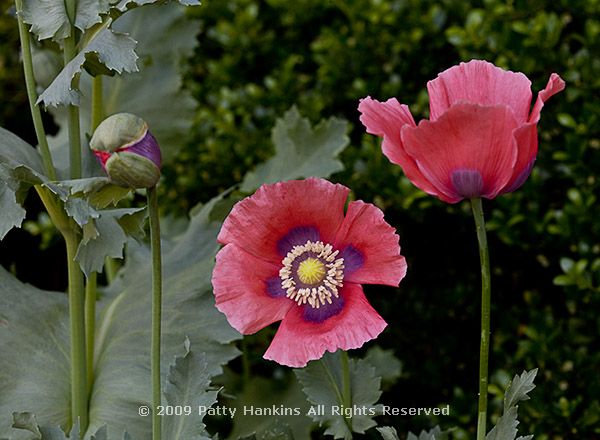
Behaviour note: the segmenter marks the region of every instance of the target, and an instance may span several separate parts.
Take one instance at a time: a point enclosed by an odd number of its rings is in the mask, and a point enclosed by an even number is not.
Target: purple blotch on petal
[[[508,193],[514,191],[524,184],[527,179],[531,173],[535,163],[535,159],[534,157],[518,176],[516,180],[509,187],[502,190],[502,193]]]
[[[273,277],[266,280],[266,291],[269,296],[275,298],[285,297],[287,292],[282,288],[281,283],[281,279],[278,277]]]
[[[304,320],[315,323],[321,323],[325,321],[331,317],[336,315],[342,311],[344,305],[344,301],[342,297],[332,297],[332,303],[330,304],[321,305],[319,308],[314,308],[309,305],[304,305],[303,308],[302,316]]]
[[[303,245],[308,241],[316,242],[320,240],[320,234],[318,229],[313,226],[299,226],[293,228],[282,238],[277,242],[277,252],[284,258],[290,250],[291,251],[294,246],[299,245]]]
[[[451,179],[453,185],[458,195],[467,198],[480,197],[483,191],[483,179],[481,174],[478,170],[468,169],[460,169],[452,172]]]
[[[146,158],[150,160],[159,168],[161,167],[161,154],[160,149],[158,143],[152,134],[147,130],[143,138],[137,142],[127,147],[119,150],[122,151],[126,151],[131,153],[135,153]]]
[[[363,253],[354,247],[350,245],[342,249],[338,255],[338,259],[340,257],[344,259],[344,275],[347,275],[359,269],[364,265],[365,259]]]

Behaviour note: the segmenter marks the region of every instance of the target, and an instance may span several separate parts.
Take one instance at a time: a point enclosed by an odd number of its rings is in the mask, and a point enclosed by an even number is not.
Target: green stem
[[[343,403],[344,407],[351,408],[352,404],[351,385],[349,367],[349,360],[348,353],[342,349],[341,356],[342,369],[343,391],[342,389]]]
[[[92,108],[91,123],[92,133],[97,128],[104,118],[103,95],[103,79],[101,75],[98,75],[92,78]]]
[[[97,292],[97,272],[92,272],[88,278],[85,288],[85,323],[86,345],[87,384],[88,388],[88,394],[91,392],[94,379],[94,357],[95,335],[96,310]]]
[[[346,388],[350,386],[348,362],[348,357],[346,352],[342,351],[341,355],[342,369],[342,386],[344,391],[340,391],[338,384],[327,363],[323,358],[319,360],[319,363],[322,367],[326,376],[328,379],[339,404],[345,407],[351,407],[351,402],[348,406],[347,398],[350,394],[349,390],[346,392]],[[352,423],[350,418],[343,417],[350,434],[352,431]]]
[[[88,393],[91,392],[94,380],[94,359],[95,337],[96,304],[97,298],[97,272],[92,272],[88,279],[86,286],[85,312],[86,316],[85,320],[86,328],[87,369],[88,387]],[[92,132],[98,126],[103,117],[102,92],[102,76],[93,77],[92,90],[92,109],[91,124]]]
[[[243,369],[242,378],[244,390],[248,386],[250,382],[251,372],[251,367],[250,360],[248,354],[249,350],[246,338],[242,338],[241,344],[242,346],[242,367]]]
[[[490,337],[490,318],[491,284],[489,254],[481,198],[471,199],[472,210],[475,221],[478,240],[481,268],[482,292],[481,315],[481,330],[480,353],[479,380],[479,398],[478,413],[477,440],[484,440],[486,435],[487,402],[488,392],[488,368]]]
[[[86,329],[83,274],[75,258],[79,244],[79,236],[76,225],[65,213],[60,201],[46,188],[36,184],[35,188],[47,211],[52,221],[63,236],[66,242],[68,271],[70,328],[71,336],[71,424],[79,418],[80,424],[80,432],[85,432],[88,424],[88,388],[86,350]]]
[[[88,424],[88,399],[87,392],[88,388],[86,358],[86,340],[84,290],[83,274],[75,257],[79,244],[79,235],[71,231],[65,235],[68,265],[69,297],[69,304],[71,339],[71,387],[72,421],[74,422],[79,419],[81,434],[86,431]]]
[[[68,118],[70,154],[70,175],[71,179],[76,179],[81,178],[81,145],[80,132],[79,109],[76,105],[68,105]],[[65,4],[68,17],[71,23],[69,36],[63,40],[63,52],[64,64],[65,66],[77,55],[76,42],[76,29],[74,25],[76,13],[76,0],[65,0]],[[71,87],[77,90],[79,81],[75,79]]]
[[[152,187],[147,190],[148,205],[150,224],[150,232],[152,256],[152,323],[151,358],[152,394],[153,397],[152,440],[161,440],[161,416],[158,415],[157,409],[161,404],[161,375],[160,371],[161,323],[162,283],[161,245],[160,238],[160,228],[156,187]]]
[[[51,192],[49,189],[40,185],[36,185],[35,188],[50,217],[50,218],[55,226],[61,233],[64,236],[72,231],[73,225],[60,203]]]
[[[18,26],[22,50],[23,66],[29,104],[37,139],[39,146],[45,171],[48,177],[52,180],[57,180],[56,172],[52,160],[43,124],[39,107],[36,105],[37,97],[30,42],[30,36],[26,26],[22,18],[22,0],[15,0],[15,4],[17,12]]]
[[[114,258],[110,257],[106,257],[105,262],[105,272],[108,284],[112,283],[116,277],[117,273],[119,269],[119,265],[118,263]]]

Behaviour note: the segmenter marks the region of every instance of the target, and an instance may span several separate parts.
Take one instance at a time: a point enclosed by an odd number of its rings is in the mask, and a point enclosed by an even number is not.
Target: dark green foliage
[[[426,82],[457,62],[481,57],[508,69],[525,72],[533,83],[534,93],[543,88],[551,72],[558,72],[567,82],[567,90],[547,103],[540,124],[540,153],[532,178],[515,193],[484,204],[489,222],[494,282],[492,325],[495,345],[490,368],[496,373],[498,396],[514,372],[540,366],[538,387],[520,413],[522,431],[535,433],[537,438],[591,438],[598,433],[600,384],[596,378],[599,358],[600,259],[599,151],[600,19],[599,1],[415,1],[238,0],[209,2],[190,13],[201,21],[199,50],[191,61],[188,85],[200,102],[193,143],[184,150],[175,164],[165,170],[171,207],[179,212],[242,179],[243,174],[272,153],[269,134],[277,116],[294,104],[314,122],[321,117],[342,116],[354,123],[351,146],[341,155],[347,169],[335,178],[353,188],[357,198],[373,201],[385,209],[388,220],[398,228],[410,271],[399,292],[390,289],[368,288],[367,293],[392,326],[379,341],[387,348],[393,348],[405,364],[405,376],[382,400],[403,406],[452,404],[452,416],[435,421],[443,426],[475,426],[479,283],[475,236],[466,203],[448,207],[416,190],[380,152],[378,139],[365,134],[356,111],[359,98],[369,95],[382,100],[394,96],[410,106],[415,118],[427,117]],[[394,418],[381,421],[404,432],[430,426],[427,420]],[[497,417],[501,412],[500,396],[491,406]]]
[[[400,289],[367,287],[367,296],[391,325],[377,342],[384,348],[393,349],[403,363],[403,378],[381,396],[384,403],[402,407],[451,405],[451,416],[436,419],[379,417],[380,425],[394,426],[399,433],[459,425],[455,438],[473,438],[476,414],[479,307],[479,266],[475,233],[467,204],[445,205],[414,188],[401,172],[382,155],[376,138],[365,134],[356,109],[359,98],[370,95],[381,100],[394,96],[410,107],[417,120],[427,116],[426,82],[448,67],[471,58],[484,58],[510,70],[525,72],[532,81],[534,93],[543,88],[551,72],[557,72],[567,81],[567,89],[547,102],[539,127],[540,151],[532,177],[516,192],[485,203],[493,271],[492,313],[493,349],[491,360],[494,423],[502,412],[502,392],[515,372],[539,367],[537,383],[529,401],[519,407],[520,431],[535,434],[535,439],[592,439],[600,437],[600,202],[600,2],[596,0],[440,0],[206,0],[203,6],[188,12],[200,21],[198,50],[190,61],[187,85],[199,102],[192,140],[164,171],[163,197],[166,212],[184,214],[189,208],[242,180],[244,174],[273,153],[269,134],[277,118],[293,105],[313,121],[333,116],[344,117],[352,123],[351,144],[340,157],[347,168],[334,179],[351,187],[357,197],[384,207],[388,221],[397,227],[410,270]],[[16,34],[11,32],[0,48],[2,102],[7,103],[12,89],[25,96],[13,79],[21,76],[15,61]],[[273,329],[247,339],[247,357],[254,373],[283,375],[261,358]],[[14,127],[16,104],[0,109],[1,126]],[[5,36],[10,19],[2,17],[0,30]]]

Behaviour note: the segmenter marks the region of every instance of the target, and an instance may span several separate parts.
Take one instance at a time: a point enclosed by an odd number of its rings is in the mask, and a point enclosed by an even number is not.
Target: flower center
[[[308,304],[314,308],[318,308],[323,305],[332,303],[332,297],[339,297],[338,289],[343,286],[344,268],[344,258],[336,258],[340,251],[334,251],[332,246],[319,241],[313,242],[309,240],[303,245],[295,245],[282,261],[282,267],[279,273],[282,288],[286,290],[286,296],[294,301],[299,305]]]
[[[297,273],[299,278],[302,283],[307,284],[314,285],[320,283],[323,279],[326,272],[325,269],[325,265],[320,259],[310,257],[299,263]]]

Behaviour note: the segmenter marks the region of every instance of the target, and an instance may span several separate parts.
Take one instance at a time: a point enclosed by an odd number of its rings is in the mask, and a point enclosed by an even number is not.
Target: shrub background
[[[385,210],[387,220],[398,229],[410,269],[399,290],[369,286],[367,296],[391,325],[376,343],[393,349],[404,365],[403,377],[385,392],[382,401],[398,407],[451,405],[451,416],[437,419],[443,427],[476,425],[479,314],[479,266],[475,233],[467,202],[449,206],[418,191],[381,153],[378,139],[366,134],[358,119],[357,100],[367,95],[383,100],[394,96],[409,105],[416,120],[429,116],[425,83],[447,67],[474,58],[486,59],[502,67],[526,73],[533,83],[534,98],[554,71],[567,81],[567,89],[546,103],[539,126],[540,151],[532,176],[519,191],[485,203],[493,270],[492,316],[493,352],[491,358],[492,392],[499,396],[510,377],[523,369],[540,368],[532,400],[520,406],[520,432],[535,434],[536,439],[600,439],[600,209],[598,204],[600,163],[600,2],[596,0],[465,1],[367,0],[208,0],[188,13],[200,22],[198,51],[189,61],[187,84],[199,103],[191,141],[174,162],[165,168],[162,190],[163,211],[183,216],[189,208],[240,181],[245,172],[271,154],[270,131],[276,118],[294,104],[313,121],[336,114],[352,122],[351,144],[341,156],[347,169],[333,177],[353,189],[356,198],[372,201]],[[61,273],[46,263],[50,255],[62,253],[62,246],[43,234],[44,224],[37,223],[28,231],[13,231],[0,246],[2,264],[13,269],[21,279],[60,289],[64,282]],[[0,96],[4,105],[0,110],[0,124],[34,143],[17,51],[18,39],[14,20],[4,15],[0,21]],[[277,378],[281,371],[261,359],[270,329],[246,339],[247,361],[253,374]],[[381,424],[393,424],[401,432],[428,427],[433,421],[416,418],[381,419]],[[500,413],[500,399],[495,399],[491,411]],[[241,370],[240,360],[232,365],[232,376]],[[456,437],[466,438],[474,433],[457,430]],[[11,3],[1,0],[5,10]]]

